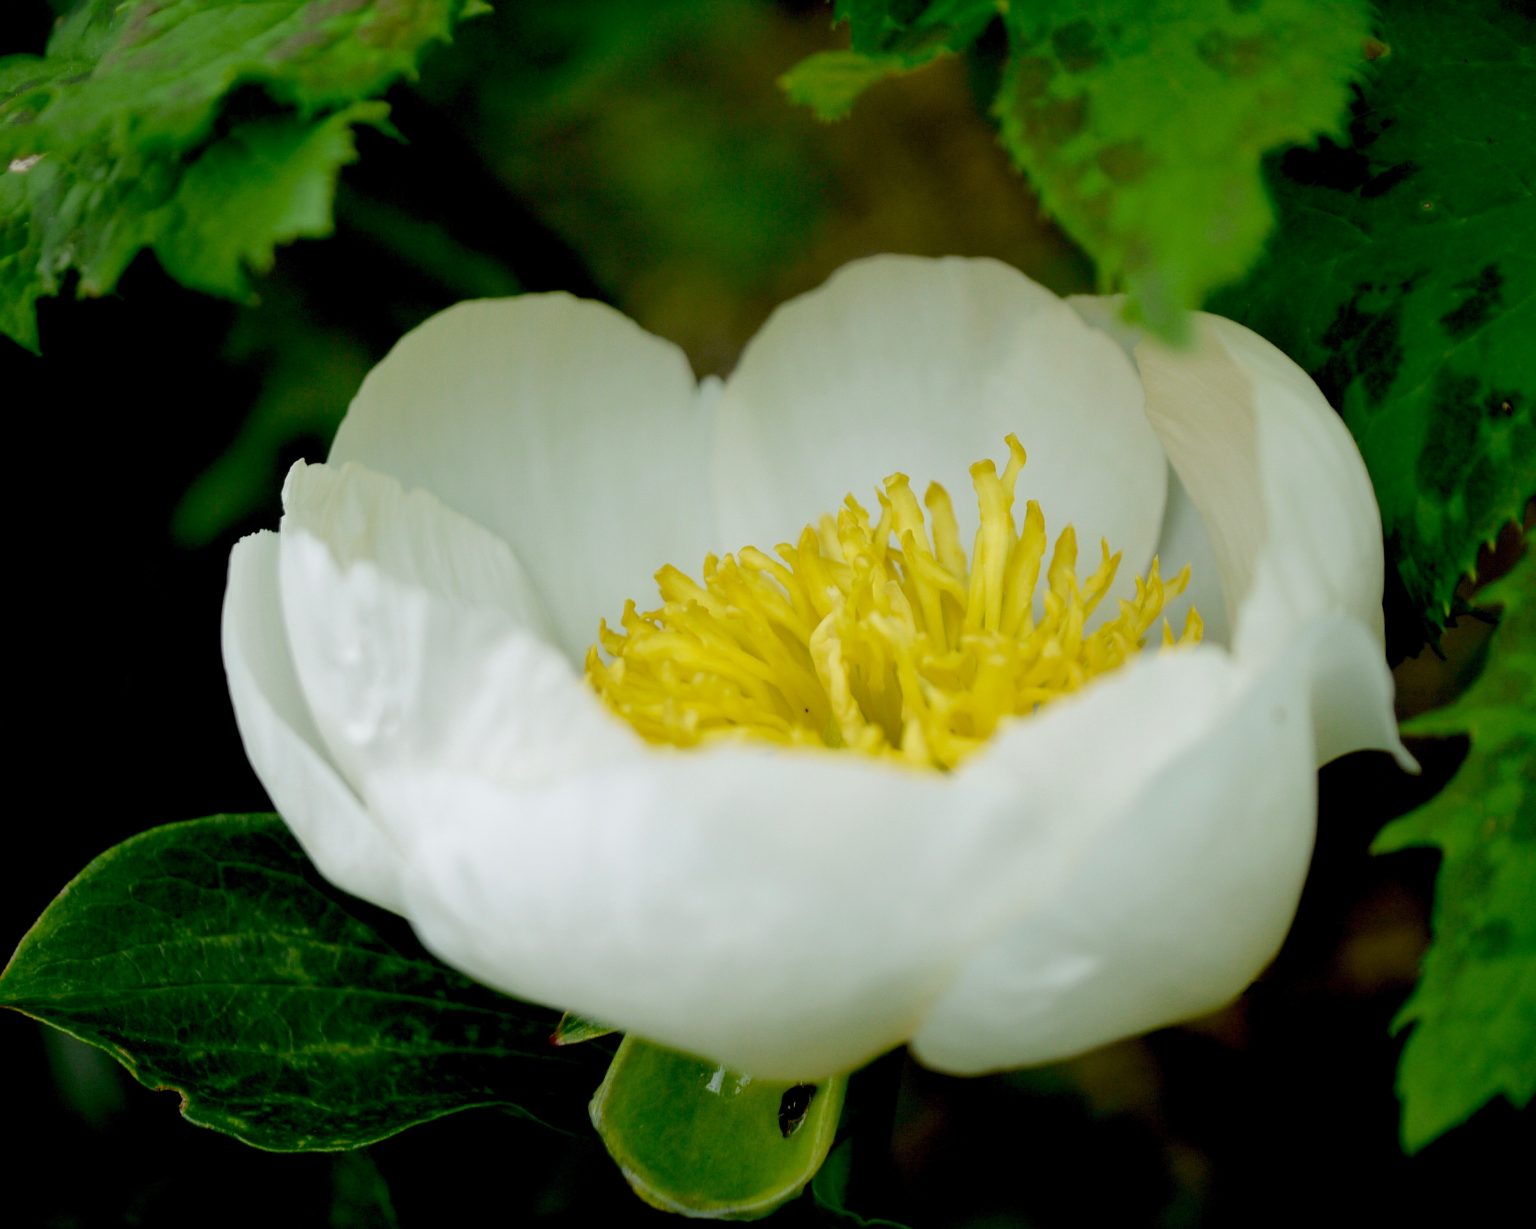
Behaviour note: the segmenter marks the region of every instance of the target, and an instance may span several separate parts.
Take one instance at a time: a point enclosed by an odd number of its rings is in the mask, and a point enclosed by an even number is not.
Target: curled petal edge
[[[279,603],[277,534],[265,530],[241,540],[232,551],[222,619],[223,658],[237,725],[248,756],[274,804],[320,871],[344,890],[393,911],[404,912],[405,900],[400,881],[400,852],[341,775],[327,753],[306,704],[296,676]]]

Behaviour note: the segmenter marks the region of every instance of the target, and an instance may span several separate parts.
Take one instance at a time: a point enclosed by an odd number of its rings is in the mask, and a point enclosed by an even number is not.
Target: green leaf
[[[908,66],[900,56],[880,54],[869,55],[853,51],[826,51],[807,57],[779,79],[779,84],[792,102],[810,107],[820,121],[833,121],[847,117],[857,98],[865,89],[888,76],[905,72]]]
[[[496,994],[443,967],[392,931],[397,922],[325,885],[279,819],[260,815],[218,817],[161,827],[126,841],[93,861],[54,901],[24,939],[0,979],[0,1002],[112,1053],[143,1085],[180,1092],[185,1117],[263,1148],[282,1151],[351,1149],[458,1110],[487,1105],[556,1121],[581,1101],[596,1074],[592,1065],[548,1046],[554,1015]]]
[[[802,1191],[825,1159],[835,1134],[848,1078],[830,1077],[812,1084],[760,1080],[717,1064],[626,1036],[590,1106],[591,1118],[611,1155],[641,1199],[662,1210],[718,1219],[755,1219],[768,1214]]]
[[[1031,0],[1009,7],[1010,57],[995,106],[1005,145],[1051,214],[1096,262],[1104,286],[1128,291],[1130,313],[1167,337],[1181,334],[1184,310],[1198,306],[1211,289],[1242,276],[1258,256],[1274,219],[1260,172],[1264,153],[1333,130],[1344,114],[1349,84],[1365,67],[1366,5],[1362,0],[1173,0],[1149,6],[1144,0]]]
[[[1000,10],[996,0],[938,0],[932,3],[899,3],[888,0],[840,0],[834,9],[838,20],[851,23],[853,49],[817,53],[805,59],[778,80],[792,102],[810,107],[821,121],[832,121],[846,117],[863,91],[880,80],[918,68],[942,54],[960,51],[971,45]]]
[[[172,205],[179,215],[174,224],[160,228],[153,247],[167,273],[186,286],[216,294],[247,289],[247,271],[264,275],[273,267],[275,246],[302,237],[323,237],[330,234],[338,170],[357,159],[352,130],[355,123],[382,124],[389,108],[381,102],[364,102],[312,123],[289,116],[276,116],[239,125],[192,164],[180,180]]]
[[[401,76],[412,75],[429,44],[446,39],[465,0],[90,0],[58,24],[44,57],[16,56],[0,59],[0,277],[0,330],[36,350],[35,300],[59,292],[72,271],[84,296],[109,293],[138,251],[153,246],[172,275],[208,292],[241,298],[248,293],[247,272],[269,269],[275,244],[328,233],[337,171],[354,157],[350,129],[357,123],[383,124],[384,104],[364,103]]]
[[[1459,578],[1474,566],[1477,550],[1536,493],[1536,207],[1536,17],[1530,7],[1482,0],[1449,6],[1422,0],[1399,0],[1383,8],[1382,35],[1391,49],[1355,110],[1346,147],[1326,144],[1318,152],[1294,151],[1269,168],[1283,223],[1265,259],[1245,283],[1212,305],[1270,338],[1312,373],[1348,422],[1367,462],[1407,593],[1429,630],[1440,627]]]
[[[853,51],[870,54],[891,53],[915,59],[930,58],[941,50],[957,51],[972,43],[990,21],[1008,6],[1004,0],[834,0],[834,22],[849,24]]]
[[[1414,1024],[1399,1065],[1398,1086],[1403,1105],[1401,1131],[1404,1147],[1412,1152],[1459,1123],[1490,1098],[1503,1095],[1520,1108],[1536,1095],[1536,712],[1530,705],[1536,690],[1536,553],[1532,556],[1484,596],[1505,606],[1482,675],[1457,702],[1405,724],[1407,734],[1469,735],[1470,753],[1449,786],[1427,805],[1386,827],[1375,843],[1379,853],[1421,845],[1437,845],[1443,853],[1433,919],[1434,941],[1423,964],[1419,984],[1397,1019],[1396,1027]]]

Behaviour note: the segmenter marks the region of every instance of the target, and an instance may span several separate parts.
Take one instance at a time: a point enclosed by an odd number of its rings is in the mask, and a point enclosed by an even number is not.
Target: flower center
[[[921,506],[903,473],[884,480],[878,521],[853,498],[770,556],[752,546],[722,558],[706,556],[700,584],[669,564],[655,575],[663,605],[643,614],[626,601],[619,631],[604,622],[586,660],[586,676],[610,707],[650,741],[686,747],[717,739],[765,739],[781,743],[851,749],[941,769],[951,769],[988,740],[1004,719],[1029,714],[1137,655],[1164,605],[1187,586],[1189,569],[1165,582],[1156,558],[1115,615],[1088,632],[1084,624],[1112,586],[1121,556],[1102,542],[1100,562],[1089,577],[1078,580],[1076,531],[1068,524],[1057,538],[1048,563],[1044,518],[1036,501],[1028,501],[1021,528],[1014,523],[1014,489],[1027,454],[1012,434],[1002,475],[990,459],[970,467],[981,520],[968,564],[949,495],[938,483],[928,486]],[[1203,622],[1192,608],[1178,639],[1164,621],[1163,645],[1198,642]],[[1042,568],[1046,582],[1038,621],[1033,610]]]

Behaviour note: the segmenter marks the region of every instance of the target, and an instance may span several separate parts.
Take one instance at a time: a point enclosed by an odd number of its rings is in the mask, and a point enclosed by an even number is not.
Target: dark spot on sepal
[[[818,1090],[815,1084],[797,1084],[785,1091],[781,1098],[778,1114],[778,1125],[782,1136],[789,1139],[802,1125],[812,1102]]]

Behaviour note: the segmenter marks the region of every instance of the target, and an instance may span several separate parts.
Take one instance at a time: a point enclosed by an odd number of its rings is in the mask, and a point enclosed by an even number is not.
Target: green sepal
[[[620,1046],[590,1106],[592,1122],[633,1189],[646,1202],[662,1210],[702,1218],[744,1220],[761,1218],[798,1195],[816,1174],[834,1141],[847,1082],[846,1075],[801,1082],[758,1079],[707,1060],[669,1050],[628,1035]]]

